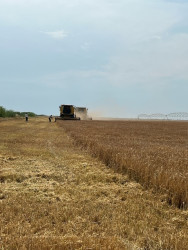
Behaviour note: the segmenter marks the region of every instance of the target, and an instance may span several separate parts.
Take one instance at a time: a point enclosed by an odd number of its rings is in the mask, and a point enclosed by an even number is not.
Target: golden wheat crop
[[[44,249],[53,250],[57,249],[110,250],[131,250],[146,249],[150,250],[175,249],[188,249],[188,212],[169,205],[165,202],[166,195],[154,194],[149,190],[144,189],[141,185],[129,179],[127,175],[119,173],[108,167],[99,160],[78,147],[74,146],[71,138],[60,125],[66,129],[70,128],[74,134],[81,137],[79,144],[88,147],[88,143],[91,138],[89,147],[96,155],[100,153],[102,158],[104,145],[102,144],[108,137],[96,132],[96,126],[105,135],[105,123],[91,122],[65,122],[49,123],[47,118],[33,118],[27,123],[22,119],[7,119],[0,123],[0,249],[18,249],[22,250],[29,249],[33,250]],[[104,159],[116,169],[107,153]],[[98,144],[92,141],[96,133]],[[92,133],[88,132],[91,128]]]
[[[92,154],[100,159],[109,166],[120,172],[128,173],[130,177],[139,182],[146,187],[167,194],[167,200],[169,204],[175,204],[178,208],[186,209],[188,205],[188,122],[182,122],[144,121],[83,121],[75,123],[68,121],[59,123],[74,139],[75,143],[89,150]]]

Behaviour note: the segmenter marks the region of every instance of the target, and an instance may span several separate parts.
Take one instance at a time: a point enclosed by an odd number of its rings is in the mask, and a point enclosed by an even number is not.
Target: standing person
[[[52,116],[51,114],[49,117],[49,122],[51,122]]]
[[[26,112],[25,117],[26,122],[28,122],[28,112],[27,114]]]

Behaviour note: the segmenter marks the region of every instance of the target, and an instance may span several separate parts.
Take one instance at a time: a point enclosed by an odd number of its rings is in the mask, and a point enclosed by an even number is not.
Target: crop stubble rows
[[[139,182],[147,188],[152,188],[153,190],[167,194],[167,200],[169,204],[173,204],[182,209],[187,209],[188,203],[188,122],[139,121],[83,121],[75,123],[68,121],[59,123],[71,136],[74,140],[75,144],[79,145],[84,148],[89,150],[94,156],[102,160],[104,163],[118,171],[124,173],[128,173],[130,177]]]

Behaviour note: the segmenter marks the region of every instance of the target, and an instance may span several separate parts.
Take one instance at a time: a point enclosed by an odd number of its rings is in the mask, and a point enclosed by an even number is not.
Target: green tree
[[[2,106],[0,106],[0,117],[5,117],[6,115],[6,109]]]
[[[16,116],[16,112],[15,112],[12,110],[6,110],[5,115],[7,117],[15,117]]]
[[[31,117],[35,117],[36,115],[36,114],[32,112],[17,112],[16,110],[16,112],[13,110],[7,110],[2,106],[0,106],[0,117],[16,117],[16,115],[18,115],[22,117],[26,117],[25,116],[26,113]]]

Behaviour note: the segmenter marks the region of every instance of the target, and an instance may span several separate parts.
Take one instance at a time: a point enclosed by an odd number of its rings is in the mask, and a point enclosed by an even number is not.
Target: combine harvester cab
[[[76,107],[76,115],[78,118],[79,116],[81,120],[92,120],[92,118],[88,116],[88,109],[85,107]]]
[[[56,121],[57,120],[80,120],[80,117],[77,117],[76,114],[76,110],[75,106],[71,105],[61,105],[60,107],[59,105],[60,111],[60,115],[59,117],[55,117],[55,123]]]

